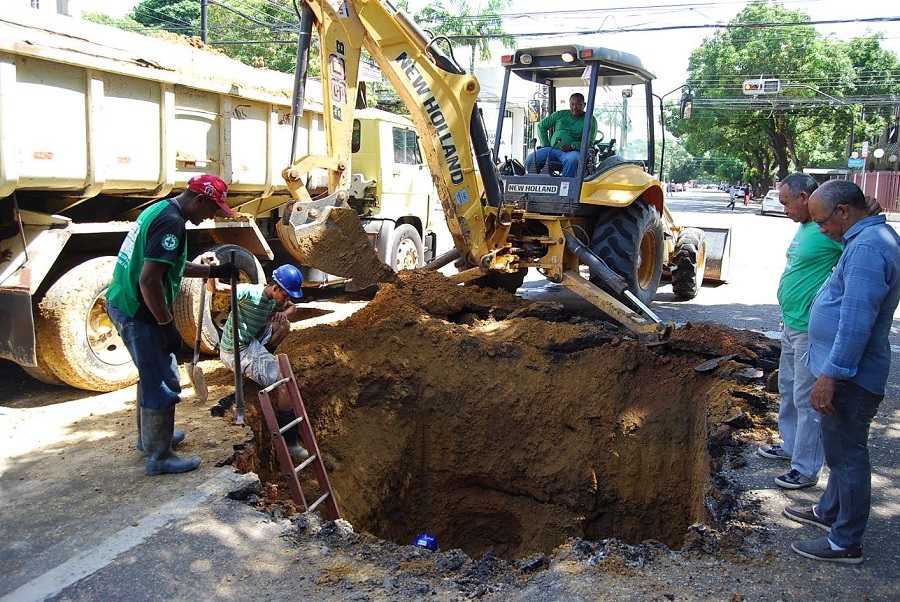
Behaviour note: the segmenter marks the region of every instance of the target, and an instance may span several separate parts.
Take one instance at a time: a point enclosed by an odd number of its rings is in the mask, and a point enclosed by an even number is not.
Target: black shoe
[[[788,506],[783,509],[782,513],[785,517],[798,522],[813,525],[828,531],[831,529],[831,524],[814,514],[814,506],[804,507],[796,507]]]
[[[818,539],[805,541],[796,541],[791,544],[791,549],[800,555],[814,560],[843,563],[848,564],[858,564],[863,561],[862,548],[855,548],[836,551],[832,549],[827,537],[823,537]]]

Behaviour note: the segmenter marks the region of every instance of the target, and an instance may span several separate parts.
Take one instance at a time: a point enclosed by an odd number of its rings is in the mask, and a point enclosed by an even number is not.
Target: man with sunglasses
[[[858,186],[846,180],[833,180],[825,183],[811,195],[808,205],[811,218],[825,236],[844,243],[844,251],[833,272],[816,296],[810,312],[807,366],[816,378],[810,398],[812,408],[821,414],[821,429],[825,461],[830,470],[826,489],[814,507],[785,507],[785,517],[828,530],[828,537],[793,542],[791,547],[798,554],[816,560],[854,564],[862,562],[862,538],[869,515],[871,498],[871,468],[867,446],[869,427],[885,394],[891,355],[889,336],[894,313],[900,301],[900,237],[882,215],[870,215],[866,207],[866,198]]]

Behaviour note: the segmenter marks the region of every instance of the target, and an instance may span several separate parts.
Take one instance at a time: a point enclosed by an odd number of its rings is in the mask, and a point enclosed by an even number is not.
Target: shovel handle
[[[243,425],[245,416],[245,407],[243,394],[242,375],[240,356],[239,322],[238,299],[236,287],[238,283],[237,275],[233,275],[231,281],[232,331],[234,349],[235,377],[236,425]],[[235,251],[232,250],[230,254],[230,260],[233,265],[235,262]]]
[[[194,349],[193,363],[197,364],[199,360],[201,340],[202,336],[202,327],[205,310],[205,304],[207,292],[207,286],[208,278],[204,277],[202,280],[201,293],[197,326],[197,332]]]

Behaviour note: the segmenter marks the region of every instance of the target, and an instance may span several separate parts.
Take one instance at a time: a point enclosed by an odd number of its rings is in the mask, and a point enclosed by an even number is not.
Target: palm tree
[[[504,30],[500,14],[509,7],[511,0],[487,0],[486,8],[473,11],[467,0],[448,0],[449,4],[443,0],[438,0],[417,13],[414,18],[423,27],[429,29],[436,35],[443,35],[470,48],[469,74],[474,72],[476,56],[484,61],[491,58],[490,44],[491,40],[500,40],[507,49],[515,46],[513,40]]]

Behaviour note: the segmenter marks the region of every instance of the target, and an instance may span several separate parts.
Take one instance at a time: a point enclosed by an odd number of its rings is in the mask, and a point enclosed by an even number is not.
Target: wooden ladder
[[[341,517],[330,482],[293,373],[286,354],[278,354],[277,358],[282,378],[275,383],[259,391],[260,404],[268,430],[272,434],[274,448],[284,474],[287,479],[293,501],[307,511],[314,510],[323,503],[329,520],[337,520]],[[274,389],[284,384],[296,419],[280,428],[268,393]],[[295,466],[282,433],[297,425],[303,445],[310,455],[300,464]],[[308,505],[298,478],[299,472],[311,466],[322,494],[316,501]]]

